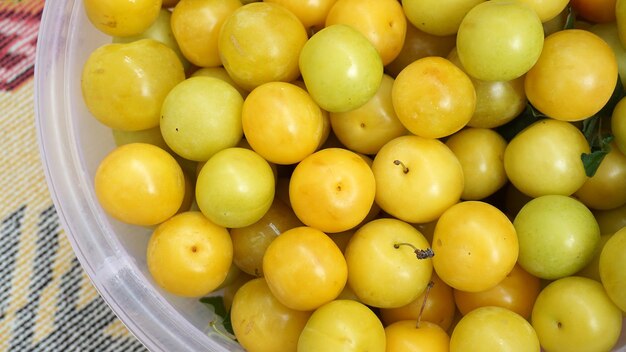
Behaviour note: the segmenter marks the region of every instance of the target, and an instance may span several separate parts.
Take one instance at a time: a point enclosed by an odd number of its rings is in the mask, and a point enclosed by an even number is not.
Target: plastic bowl
[[[213,331],[208,325],[213,313],[196,299],[184,299],[168,294],[154,284],[147,270],[145,254],[150,232],[144,228],[124,225],[109,219],[99,207],[93,188],[93,178],[99,161],[115,147],[111,131],[89,114],[82,100],[80,82],[82,67],[88,56],[95,48],[112,40],[93,28],[86,18],[81,0],[61,0],[47,3],[44,10],[38,42],[35,79],[36,120],[41,153],[51,195],[66,233],[81,264],[100,294],[130,331],[151,351],[243,351],[239,345]]]
[[[156,286],[148,273],[145,260],[145,250],[151,232],[147,229],[122,224],[107,217],[98,205],[93,188],[93,178],[99,161],[115,147],[110,131],[89,114],[83,102],[80,90],[80,77],[83,65],[90,53],[102,44],[110,42],[110,38],[97,31],[87,20],[80,0],[58,0],[45,6],[38,42],[35,75],[36,124],[44,168],[52,198],[67,235],[82,266],[103,298],[132,333],[151,351],[244,351],[239,345],[215,332],[208,326],[214,314],[196,299],[185,299],[171,295]],[[626,324],[616,351],[626,352]]]

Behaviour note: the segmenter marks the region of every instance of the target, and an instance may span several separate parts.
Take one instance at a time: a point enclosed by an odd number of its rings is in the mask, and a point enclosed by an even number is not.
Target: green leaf
[[[506,124],[498,127],[496,130],[505,140],[510,141],[516,135],[525,128],[534,123],[547,117],[541,113],[537,110],[529,103],[527,103],[526,109],[518,116],[514,119]]]
[[[206,305],[217,315],[221,317],[225,317],[227,313],[224,302],[222,296],[209,296],[211,297],[206,297],[200,298],[200,302]]]
[[[597,128],[598,122],[601,117],[598,114],[584,120],[583,121],[582,127],[582,131],[585,137],[591,146],[594,142],[594,139],[597,135]]]
[[[222,296],[212,296],[208,297],[204,297],[199,300],[202,303],[214,313],[215,319],[209,323],[215,329],[221,334],[226,336],[231,339],[236,340],[234,336],[231,319],[230,312],[226,309],[223,298]],[[223,331],[218,330],[221,328]],[[228,335],[224,333],[226,331]]]
[[[583,163],[586,175],[589,177],[593,177],[595,174],[605,156],[606,156],[607,152],[603,151],[597,151],[589,153],[584,153],[580,156]]]
[[[588,177],[593,177],[605,156],[610,152],[610,144],[613,139],[611,133],[604,130],[602,125],[610,125],[611,116],[616,105],[625,95],[625,91],[620,78],[618,77],[613,93],[609,100],[599,112],[592,116],[582,121],[582,126],[581,130],[589,144],[590,148],[590,153],[582,153],[581,158],[585,171]]]
[[[592,147],[591,152],[589,153],[583,153],[581,156],[586,175],[589,177],[593,177],[595,174],[605,156],[609,153],[611,149],[610,144],[614,137],[611,135],[607,135],[601,139],[598,147]]]
[[[230,334],[234,335],[232,324],[230,311],[228,311],[226,316],[224,318],[223,323],[224,327]],[[236,341],[236,338],[235,339]]]

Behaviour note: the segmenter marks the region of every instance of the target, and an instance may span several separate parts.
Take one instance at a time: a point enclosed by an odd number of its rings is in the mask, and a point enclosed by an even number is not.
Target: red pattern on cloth
[[[7,91],[14,90],[33,76],[37,38],[42,10],[41,8],[34,12],[27,8],[23,10],[17,10],[8,8],[0,9],[0,90]]]

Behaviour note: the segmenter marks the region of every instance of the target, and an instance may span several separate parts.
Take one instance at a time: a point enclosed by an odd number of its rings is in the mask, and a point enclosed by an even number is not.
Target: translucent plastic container
[[[172,296],[161,290],[153,283],[147,270],[145,253],[150,231],[138,227],[122,225],[104,215],[97,202],[93,188],[93,179],[98,163],[115,146],[111,132],[88,113],[82,99],[80,88],[81,69],[89,54],[97,47],[112,40],[93,28],[86,18],[81,0],[61,0],[46,3],[41,26],[37,52],[35,92],[38,134],[44,167],[52,197],[67,235],[81,264],[99,292],[117,315],[147,348],[154,351],[243,351],[238,345],[214,332],[208,325],[213,316],[211,311],[196,299],[184,299]]]
[[[85,16],[81,0],[60,0],[47,3],[44,11],[37,51],[35,92],[38,134],[44,167],[52,197],[67,235],[81,264],[103,298],[132,333],[151,351],[243,351],[239,345],[213,331],[208,325],[213,318],[212,312],[195,299],[184,299],[168,294],[156,286],[148,273],[145,260],[145,251],[150,232],[146,229],[125,225],[109,219],[98,205],[93,188],[93,179],[98,163],[114,146],[112,133],[88,113],[81,97],[80,78],[82,67],[89,54],[100,45],[110,42],[110,38],[95,30]],[[626,334],[623,332],[616,351],[626,352]]]

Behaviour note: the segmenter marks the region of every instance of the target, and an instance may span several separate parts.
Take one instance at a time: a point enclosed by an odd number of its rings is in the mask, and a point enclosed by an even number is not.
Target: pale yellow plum
[[[213,223],[199,212],[186,212],[175,216],[158,226],[150,238],[148,245],[146,258],[149,271],[156,282],[167,291],[177,295],[188,297],[200,297],[208,294],[220,286],[227,276],[232,262],[232,245],[228,231],[224,228]]]

